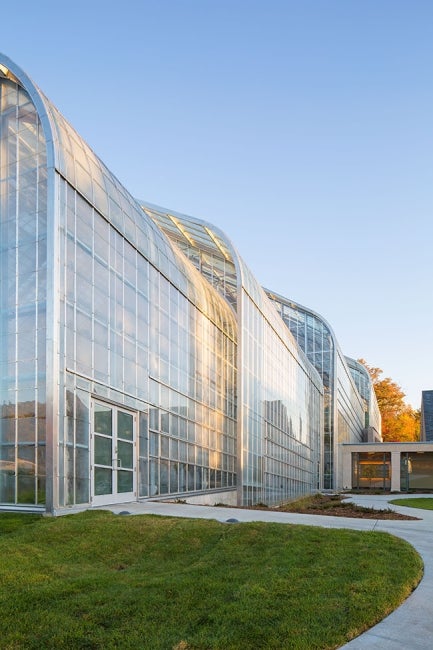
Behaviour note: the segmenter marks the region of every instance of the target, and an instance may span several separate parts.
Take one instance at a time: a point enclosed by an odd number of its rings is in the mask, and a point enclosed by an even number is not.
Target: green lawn
[[[0,514],[0,645],[2,649],[87,649],[212,650],[293,649],[306,650],[335,648],[383,618],[410,594],[422,576],[422,561],[410,545],[388,534],[264,523],[222,524],[214,521],[146,516],[117,516],[108,512],[94,511],[57,518],[40,518],[29,515]]]
[[[433,510],[433,498],[425,497],[427,498],[412,497],[414,498],[395,499],[389,502],[396,505],[420,509]]]

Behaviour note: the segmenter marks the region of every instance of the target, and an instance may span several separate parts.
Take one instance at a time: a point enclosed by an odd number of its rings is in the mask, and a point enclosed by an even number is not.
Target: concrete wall
[[[189,504],[200,505],[214,506],[218,504],[223,504],[229,506],[237,506],[237,495],[236,488],[232,490],[226,490],[218,492],[216,491],[209,493],[196,494],[196,495],[181,494],[176,497],[171,496],[161,497],[156,497],[151,500],[158,501],[172,501],[178,499]]]

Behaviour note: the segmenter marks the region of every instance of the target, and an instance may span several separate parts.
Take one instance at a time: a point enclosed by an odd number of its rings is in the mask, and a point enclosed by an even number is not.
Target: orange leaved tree
[[[399,385],[388,377],[383,379],[380,378],[383,372],[380,368],[369,366],[364,359],[357,360],[364,365],[368,371],[372,380],[382,419],[382,437],[385,442],[407,442],[419,440],[420,430],[420,411],[414,409],[409,405],[404,402],[405,394]]]

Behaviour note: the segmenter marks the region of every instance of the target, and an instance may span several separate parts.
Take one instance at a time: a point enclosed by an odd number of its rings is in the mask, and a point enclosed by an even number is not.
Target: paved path
[[[413,545],[423,558],[424,564],[424,576],[419,586],[401,606],[381,622],[343,647],[349,650],[431,650],[433,646],[433,511],[410,509],[388,505],[388,501],[397,496],[358,495],[350,497],[358,504],[381,509],[389,507],[401,512],[423,518],[418,521],[396,520],[376,520],[347,518],[253,510],[159,502],[151,502],[135,503],[105,507],[116,513],[123,512],[134,514],[154,514],[180,517],[214,519],[225,523],[230,517],[241,522],[254,521],[267,521],[319,526],[329,528],[346,528],[358,530],[372,530],[389,532],[404,539]],[[415,495],[429,498],[433,495]],[[397,498],[405,498],[402,494]]]

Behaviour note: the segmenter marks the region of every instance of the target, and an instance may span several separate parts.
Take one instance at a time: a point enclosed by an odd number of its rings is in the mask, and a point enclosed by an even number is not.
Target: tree
[[[420,428],[420,412],[414,409],[409,405],[404,402],[405,395],[400,386],[389,377],[382,379],[380,378],[383,372],[380,368],[374,367],[370,367],[364,359],[357,360],[364,365],[371,377],[378,404],[382,419],[382,435],[384,442],[406,442],[419,440]]]

